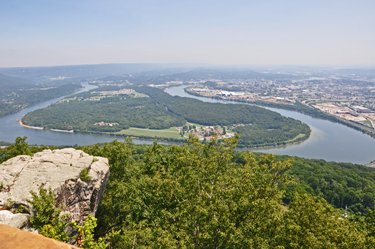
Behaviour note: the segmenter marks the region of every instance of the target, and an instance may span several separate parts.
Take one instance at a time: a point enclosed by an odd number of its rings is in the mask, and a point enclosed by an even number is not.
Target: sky
[[[139,0],[135,1],[119,0],[63,0],[0,0],[0,67],[15,67],[119,63],[204,63],[224,65],[375,65],[375,0],[316,0],[312,1],[290,0],[230,0],[187,0]]]

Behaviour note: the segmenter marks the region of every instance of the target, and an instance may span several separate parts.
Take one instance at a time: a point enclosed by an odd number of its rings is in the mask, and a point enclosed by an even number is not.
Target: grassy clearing
[[[135,128],[131,127],[128,129],[118,132],[114,134],[122,134],[132,136],[146,136],[153,137],[174,138],[176,139],[181,138],[181,137],[177,128],[173,127],[172,127],[168,129],[163,129],[159,130],[153,129],[149,129]]]
[[[114,133],[117,134],[132,136],[136,136],[134,137],[141,136],[156,137],[163,138],[167,138],[180,139],[185,140],[183,139],[188,138],[190,133],[186,132],[183,138],[181,136],[177,127],[172,127],[168,129],[163,129],[159,130],[155,129],[147,129],[130,127],[129,129],[124,130]],[[208,126],[188,122],[187,125],[194,125],[199,129],[202,127],[204,129]],[[234,133],[233,131],[227,130],[227,133]]]
[[[373,128],[371,122],[368,120],[364,120],[366,121],[359,122],[366,126],[370,128]]]
[[[305,136],[306,135],[302,133],[298,135],[292,139],[291,139],[287,141],[286,142],[286,143],[290,143],[296,141],[296,140]]]

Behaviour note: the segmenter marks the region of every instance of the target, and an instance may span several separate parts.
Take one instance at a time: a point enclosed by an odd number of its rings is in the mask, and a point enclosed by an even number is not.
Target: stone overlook
[[[40,187],[47,189],[51,188],[55,196],[57,205],[59,206],[63,205],[63,213],[70,213],[70,219],[82,224],[83,220],[91,213],[95,216],[100,202],[104,193],[109,177],[109,170],[108,159],[100,157],[94,157],[82,151],[69,148],[58,150],[46,150],[36,153],[32,157],[23,155],[12,158],[0,165],[0,211],[0,224],[5,224],[21,228],[28,224],[28,215],[22,213],[23,217],[17,214],[13,214],[14,209],[22,205],[31,210],[31,206],[26,199],[32,199],[31,191],[38,193]],[[81,180],[81,172],[86,169],[88,172],[88,178]]]

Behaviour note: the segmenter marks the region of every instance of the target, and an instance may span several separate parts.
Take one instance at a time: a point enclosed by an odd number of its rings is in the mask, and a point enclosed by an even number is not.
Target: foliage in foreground
[[[27,137],[17,137],[14,144],[8,146],[4,149],[0,149],[0,163],[7,161],[9,159],[18,155],[32,155],[32,153],[26,141]]]
[[[349,165],[297,158],[294,162],[283,157],[270,155],[254,155],[250,153],[234,154],[235,140],[226,140],[226,144],[218,144],[216,140],[206,144],[200,144],[195,138],[191,138],[188,145],[167,147],[156,144],[152,146],[134,145],[129,139],[124,143],[115,140],[102,146],[94,145],[80,148],[91,154],[108,158],[111,166],[111,173],[108,185],[97,215],[99,219],[95,233],[98,243],[94,243],[92,230],[95,226],[95,218],[89,216],[85,224],[75,228],[81,231],[82,247],[87,248],[106,248],[109,238],[113,248],[152,248],[157,247],[212,248],[301,248],[373,248],[375,243],[375,213],[369,209],[366,216],[351,215],[346,219],[324,199],[310,195],[326,196],[320,176],[328,177],[332,175],[332,183],[339,182],[343,190],[362,181],[362,187],[373,182],[372,169],[364,170],[358,165]],[[66,240],[64,233],[65,222],[58,221],[62,217],[54,206],[53,195],[44,190],[34,200],[39,208],[39,217],[34,221],[45,236],[61,240]],[[29,148],[24,138],[18,138],[15,145],[6,150],[16,155],[36,151],[42,148]],[[285,189],[291,202],[285,205]],[[312,181],[311,176],[317,177],[320,181]],[[290,173],[297,176],[294,183]],[[310,187],[312,191],[302,191]],[[346,184],[339,177],[343,177]],[[104,235],[104,239],[97,238]]]
[[[28,155],[32,156],[34,153],[39,152],[45,149],[56,149],[59,147],[53,146],[54,147],[40,146],[30,146],[26,141],[27,137],[25,136],[23,137],[17,137],[14,144],[10,144],[10,145],[3,149],[0,149],[0,163],[7,161],[7,160],[19,155]]]
[[[79,247],[89,249],[107,249],[110,243],[106,241],[112,236],[117,234],[115,232],[110,233],[104,238],[100,238],[95,242],[93,232],[97,225],[96,221],[97,219],[90,214],[89,215],[82,226],[78,225],[75,221],[69,222],[70,214],[62,214],[62,207],[56,207],[54,195],[50,188],[48,192],[42,187],[39,190],[39,196],[37,193],[31,192],[33,197],[31,200],[27,200],[32,206],[33,215],[30,218],[30,222],[32,226],[38,229],[40,234],[46,237],[65,242],[73,241],[77,241]],[[72,226],[77,232],[77,236],[70,237],[67,229]]]
[[[39,196],[37,193],[31,192],[32,196],[32,200],[27,200],[33,207],[35,214],[30,217],[30,222],[32,226],[40,230],[39,233],[47,237],[55,239],[61,241],[69,241],[70,239],[66,230],[69,225],[68,221],[70,215],[66,214],[61,215],[62,207],[56,208],[55,205],[55,200],[53,192],[49,188],[48,194],[46,190],[41,187],[39,190]]]
[[[94,239],[94,229],[96,228],[97,224],[97,219],[90,214],[89,214],[84,223],[82,226],[78,225],[75,221],[72,222],[73,228],[77,230],[78,233],[77,238],[77,242],[79,247],[87,249],[106,249],[111,244],[107,240],[117,234],[118,234],[118,232],[114,232],[107,234],[105,238],[99,238],[97,242]]]
[[[323,199],[306,194],[295,194],[292,202],[285,207],[282,202],[284,195],[283,186],[293,185],[293,179],[285,173],[291,166],[292,160],[276,161],[273,155],[262,156],[258,159],[251,153],[243,153],[244,164],[233,163],[234,148],[237,142],[235,139],[225,140],[225,144],[220,144],[215,140],[203,145],[195,138],[191,138],[188,144],[166,148],[156,143],[148,149],[143,161],[133,161],[133,145],[129,139],[126,143],[114,141],[101,147],[96,145],[82,148],[88,153],[109,158],[111,169],[110,179],[98,213],[98,226],[96,230],[97,236],[102,236],[111,231],[121,230],[112,241],[114,248],[371,248],[374,243],[374,214],[371,210],[365,218],[356,215],[354,219],[346,219]]]

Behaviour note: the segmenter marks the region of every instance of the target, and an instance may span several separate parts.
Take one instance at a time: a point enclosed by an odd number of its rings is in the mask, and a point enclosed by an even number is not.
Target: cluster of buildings
[[[183,84],[185,82],[181,81],[169,81],[162,84],[149,84],[148,86],[157,88],[164,89],[174,86],[178,86]]]
[[[228,100],[241,101],[247,101],[251,102],[258,101],[275,102],[279,103],[290,104],[295,102],[295,100],[287,99],[289,98],[270,96],[260,96],[257,94],[249,92],[243,91],[230,91],[222,90],[210,89],[207,87],[200,88],[198,87],[193,87],[195,88],[191,88],[187,89],[188,92],[197,94],[201,96],[215,98],[219,98]]]
[[[187,129],[186,132],[194,135],[200,139],[198,140],[205,140],[203,139],[209,140],[214,138],[214,134],[216,133],[218,139],[234,137],[236,133],[230,132],[226,132],[232,130],[238,126],[243,126],[243,124],[239,124],[237,125],[232,125],[231,127],[225,128],[221,128],[213,126],[200,127],[196,127],[192,129]],[[184,135],[185,129],[184,131],[183,127],[178,127],[179,130],[182,135]]]
[[[187,91],[206,97],[226,99],[228,100],[247,101],[251,102],[256,101],[262,101],[288,104],[292,104],[298,101],[302,103],[319,109],[329,114],[345,119],[363,124],[372,128],[372,124],[375,120],[375,80],[354,76],[332,74],[319,77],[306,76],[302,79],[283,79],[267,80],[263,79],[251,80],[245,80],[235,79],[226,81],[213,79],[207,79],[211,84],[197,84],[193,87],[190,87]]]
[[[120,89],[122,90],[114,91],[101,91],[97,92],[95,91],[91,93],[99,93],[101,95],[125,95],[134,94],[135,92],[135,90],[131,89]]]
[[[106,126],[110,126],[119,125],[116,123],[106,123],[104,121],[98,122],[93,125]]]

